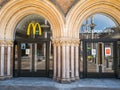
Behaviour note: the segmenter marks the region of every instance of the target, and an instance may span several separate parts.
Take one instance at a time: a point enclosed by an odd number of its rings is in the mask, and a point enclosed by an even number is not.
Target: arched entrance
[[[0,69],[1,67],[0,74],[1,79],[9,78],[13,77],[13,57],[12,57],[14,53],[13,54],[14,42],[15,40],[19,40],[15,38],[15,33],[18,37],[17,32],[15,32],[15,29],[19,23],[23,18],[28,16],[29,15],[34,14],[39,16],[43,16],[50,24],[51,29],[52,33],[52,39],[58,38],[61,37],[61,33],[63,29],[64,23],[64,18],[57,8],[49,1],[45,1],[39,0],[41,1],[35,0],[23,0],[13,1],[14,0],[10,1],[0,10],[1,15],[0,18],[0,25],[1,38],[0,44],[1,48],[0,49],[1,53],[0,59],[1,57]],[[42,40],[40,39],[35,40],[31,39],[31,41],[20,42],[22,43],[18,45],[26,45],[28,47],[28,52],[26,51],[28,54],[30,50],[29,49],[33,49],[34,50],[38,46],[45,43],[46,44],[48,43],[47,40],[40,41]],[[24,56],[24,50],[21,50],[22,54],[20,55]],[[33,70],[34,68],[35,70],[35,65],[31,65]],[[34,22],[34,25],[31,24],[30,28],[36,24]],[[39,29],[39,24],[37,24],[36,25]],[[33,55],[37,55],[35,53],[34,51]],[[32,45],[31,42],[32,43],[34,43],[33,47]],[[38,50],[42,49],[38,47]],[[34,59],[32,62],[35,63]],[[56,61],[56,58],[53,60]],[[36,42],[37,44],[37,46],[35,44]],[[48,64],[48,62],[45,63]],[[54,68],[56,68],[55,65]],[[19,31],[18,29],[17,31]],[[25,32],[24,34],[26,34]],[[22,41],[24,41],[23,39]],[[31,44],[28,44],[29,43]],[[31,45],[31,48],[30,47]],[[33,59],[33,56],[32,57]],[[56,75],[55,76],[56,78]]]
[[[22,19],[17,25],[15,31],[16,31],[14,45],[14,66],[14,76],[28,76],[32,77],[39,76],[49,76],[50,72],[53,72],[53,56],[51,52],[51,33],[52,35],[50,28],[51,30],[51,27],[48,21],[44,18],[38,15],[32,14],[31,14]]]
[[[87,0],[87,1],[81,1],[77,3],[75,7],[72,8],[71,11],[67,14],[67,28],[68,28],[68,31],[69,32],[68,35],[69,37],[74,38],[77,40],[77,39],[80,39],[80,41],[81,41],[82,37],[79,37],[80,36],[79,33],[82,26],[82,24],[86,18],[90,17],[92,15],[96,14],[96,13],[101,13],[113,18],[112,19],[115,21],[115,23],[118,23],[116,24],[118,26],[120,25],[120,18],[119,18],[119,15],[120,15],[120,9],[119,9],[119,4],[120,2],[116,0],[115,0],[115,2],[113,0],[110,0],[111,1],[95,0],[95,1],[90,1],[90,0]],[[84,55],[84,61],[85,61],[84,63],[81,64],[81,65],[79,63],[80,67],[84,68],[83,72],[85,71],[85,72],[87,72],[87,69],[89,71],[89,68],[92,68],[92,67],[90,67],[90,66],[86,67],[87,65],[86,63],[87,63],[87,60],[85,58],[87,58],[87,56],[85,55],[87,52],[88,50],[86,46],[88,45],[88,43],[98,43],[98,42],[101,42],[101,43],[99,43],[100,44],[100,47],[101,47],[100,50],[101,52],[98,53],[104,54],[103,53],[101,53],[102,52],[102,50],[105,51],[102,49],[101,48],[103,48],[103,44],[102,41],[100,39],[99,40],[93,40],[93,38],[89,38],[89,40],[85,40],[83,46],[85,46],[85,48],[83,48],[83,51],[84,53],[80,52],[80,54]],[[106,43],[105,42],[103,39],[104,45],[107,43],[107,44],[110,44],[114,46],[114,50],[112,49],[113,50],[112,53],[114,53],[114,56],[117,55],[118,57],[120,57],[119,55],[119,53],[116,52],[119,52],[117,51],[117,47],[119,46],[119,44],[117,44],[119,42],[119,37],[118,40],[115,41],[115,43],[113,42],[114,40],[112,41],[110,38],[107,38]],[[115,63],[114,62],[115,66],[118,66],[114,68],[115,69],[114,71],[116,72],[114,74],[115,76],[119,77],[119,71],[120,71],[120,69],[119,69],[119,63],[120,63],[120,60],[119,59],[116,60],[116,59],[114,58],[114,61],[117,61],[118,60],[118,62]],[[94,37],[91,34],[89,35],[90,37]],[[88,39],[86,35],[82,35],[87,38],[86,39]],[[82,47],[82,44],[80,44],[80,49]],[[107,75],[105,75],[109,77],[110,76],[110,74]],[[100,71],[102,71],[103,68],[100,68],[101,70]],[[101,59],[104,57],[100,56]],[[114,45],[117,45],[117,46],[114,46]],[[81,60],[81,57],[80,57],[80,60]],[[99,73],[102,73],[102,72],[99,72]],[[80,72],[80,75],[82,77]],[[69,22],[71,22],[70,24]],[[93,27],[90,27],[93,28]],[[115,12],[117,12],[115,13]],[[118,13],[116,14],[116,13]],[[114,45],[113,44],[114,43]],[[84,65],[82,66],[82,65]],[[85,74],[87,74],[85,73]],[[87,41],[88,41],[88,42]],[[81,42],[80,42],[81,43]],[[86,43],[87,42],[87,43]],[[112,43],[111,42],[112,42]],[[102,43],[102,44],[101,44]],[[116,44],[115,44],[116,43]],[[99,46],[98,46],[99,47]],[[105,49],[106,50],[106,49]],[[91,52],[91,51],[90,51]],[[86,53],[85,53],[86,52]],[[104,53],[105,54],[105,53]],[[86,61],[85,60],[86,60]],[[100,63],[101,63],[101,62]],[[107,63],[108,63],[108,62]],[[81,69],[81,68],[80,68]],[[86,70],[86,71],[85,70]],[[86,77],[86,76],[85,77]],[[94,77],[94,76],[93,77]]]
[[[81,68],[80,66],[81,77],[92,77],[96,78],[111,77],[118,77],[118,72],[119,74],[118,68],[119,65],[117,57],[119,57],[118,52],[117,54],[117,49],[118,45],[117,42],[119,41],[120,35],[120,30],[118,25],[115,21],[114,19],[107,15],[105,14],[100,13],[92,15],[85,19],[80,30],[81,46],[80,49],[81,54],[80,55],[80,62]]]
[[[67,22],[66,26],[67,25],[66,27],[68,28],[68,36],[72,38],[78,38],[79,40],[79,31],[81,26],[85,19],[94,14],[98,13],[102,13],[110,16],[111,17],[120,25],[120,11],[119,4],[120,2],[117,0],[103,1],[104,0],[99,1],[101,0],[98,0],[94,1],[80,1],[74,6],[76,7],[73,7],[67,15]]]

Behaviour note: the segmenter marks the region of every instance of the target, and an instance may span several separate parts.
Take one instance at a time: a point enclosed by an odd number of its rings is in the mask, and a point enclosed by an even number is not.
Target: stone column
[[[57,45],[58,47],[57,51],[58,49],[58,63],[57,66],[58,64],[57,72],[58,70],[57,74],[58,76],[57,77],[57,81],[60,81],[61,75],[61,46],[59,42]]]
[[[74,63],[75,60],[74,59],[75,54],[74,53],[74,44],[72,44],[71,47],[71,80],[74,81],[75,80],[75,76],[74,71],[75,70],[74,67],[75,64]]]
[[[13,41],[6,41],[7,46],[6,44],[7,48],[7,73],[6,78],[8,78],[8,79],[12,77],[13,75]]]
[[[12,62],[10,62],[11,56],[11,46],[8,46],[8,49],[7,54],[8,52],[7,61],[7,75],[10,76],[11,74],[10,70],[11,71],[10,69],[11,65],[10,63]]]
[[[61,72],[62,74],[61,69],[62,69],[61,65],[62,61],[61,54],[62,56],[61,51],[62,51],[61,48],[61,44],[59,40],[55,40],[51,43],[53,43],[54,53],[53,57],[54,55],[54,62],[52,63],[54,63],[53,67],[54,65],[54,69],[53,73],[54,71],[53,79],[59,81],[61,81],[61,76],[62,78],[61,74],[62,76]]]
[[[66,63],[66,81],[69,82],[70,82],[70,44],[69,41],[66,45],[66,61],[65,59]]]
[[[62,83],[66,83],[79,79],[79,61],[78,63],[79,57],[78,59],[79,55],[79,42],[78,38],[77,40],[69,38],[65,39],[67,38],[63,38],[59,39],[55,39],[53,40],[54,52],[54,73],[53,78],[56,80],[61,82]],[[77,42],[77,46],[76,44]]]
[[[53,71],[54,69],[53,74],[53,78],[54,80],[61,81],[61,74],[62,76],[61,71],[62,67],[61,69],[61,62],[62,64],[61,59],[61,45],[59,40],[55,39],[52,41],[53,45],[54,53],[53,58],[54,56],[54,63],[53,61],[54,66],[53,64],[54,68]]]
[[[4,41],[0,41],[0,49],[1,47],[0,52],[0,79],[4,79],[11,78],[12,77],[13,63],[12,64],[13,61],[12,54],[13,56],[12,52],[13,54],[12,48],[13,44],[12,41],[8,41],[7,39],[7,41],[3,40]]]
[[[65,54],[66,50],[65,44],[66,43],[62,42],[62,64],[60,65],[62,65],[61,69],[62,67],[62,71],[61,75],[62,73],[62,78],[61,82],[65,82],[66,80],[66,74],[65,76],[66,72],[66,52]]]
[[[1,64],[0,67],[1,70],[0,71],[1,71],[0,74],[1,79],[4,79],[4,51],[5,53],[4,48],[4,44],[2,44],[1,47],[1,53],[0,64]]]
[[[57,50],[56,43],[54,43],[53,46],[54,51],[53,60],[54,58],[53,62],[54,66],[53,64],[53,71],[54,69],[53,74],[53,79],[56,80],[57,74],[57,64],[56,66],[57,61],[57,57],[56,53],[57,55]]]
[[[4,62],[5,56],[4,58],[5,52],[5,41],[4,40],[0,40],[0,79],[4,79],[5,78],[4,71],[5,70],[4,66]]]
[[[75,79],[78,80],[79,80],[79,45],[80,44],[76,43],[75,48]]]

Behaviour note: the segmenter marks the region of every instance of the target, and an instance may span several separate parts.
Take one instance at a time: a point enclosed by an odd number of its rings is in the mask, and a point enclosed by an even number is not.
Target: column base
[[[59,77],[57,77],[57,81],[60,81],[62,79]]]
[[[12,79],[11,78],[13,77],[11,76],[0,76],[0,80]]]
[[[77,77],[76,75],[75,80],[79,80],[80,79],[78,75]]]
[[[71,81],[70,78],[67,78],[66,81],[68,83],[72,82]]]
[[[75,77],[73,77],[72,76],[71,81],[75,81]]]
[[[0,76],[0,80],[5,80],[5,77],[4,76]]]
[[[62,79],[60,82],[64,84],[71,83],[71,80],[69,79]]]
[[[67,83],[66,80],[67,79],[61,79],[61,81],[59,82],[63,83]]]
[[[54,77],[53,76],[53,80],[56,80],[58,78]]]
[[[12,78],[11,74],[10,76],[6,76],[5,79],[11,79]]]

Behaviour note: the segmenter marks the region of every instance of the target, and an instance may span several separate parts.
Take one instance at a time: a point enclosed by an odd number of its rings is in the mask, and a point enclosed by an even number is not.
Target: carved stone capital
[[[59,45],[61,46],[65,45],[63,46],[79,46],[80,42],[80,40],[78,39],[66,38],[62,38],[60,39],[53,39],[52,44],[53,42],[53,45],[59,46]]]
[[[13,41],[12,40],[9,40],[5,41],[7,46],[13,46]]]
[[[4,40],[0,40],[0,46],[5,46],[5,41]]]
[[[0,46],[13,46],[13,41],[11,40],[6,40],[8,41],[4,40],[0,40]]]
[[[52,42],[53,46],[60,46],[60,44],[61,44],[59,40],[55,39],[53,39]]]
[[[74,40],[74,44],[75,46],[79,46],[80,42],[80,40]]]

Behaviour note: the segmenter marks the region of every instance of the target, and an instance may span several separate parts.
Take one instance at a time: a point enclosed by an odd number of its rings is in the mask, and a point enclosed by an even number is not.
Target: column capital
[[[5,46],[5,40],[0,40],[0,46]]]
[[[75,40],[74,43],[75,46],[79,46],[80,42],[80,40]]]
[[[7,46],[13,46],[13,41],[11,40],[7,40],[5,41]]]
[[[0,40],[0,46],[13,46],[13,41],[11,40]]]
[[[53,45],[56,46],[61,46],[61,44],[59,40],[57,39],[53,39],[52,42]]]
[[[77,38],[61,38],[59,39],[54,39],[52,40],[53,44],[58,46],[59,45],[72,46],[79,46],[80,42],[81,41]]]

